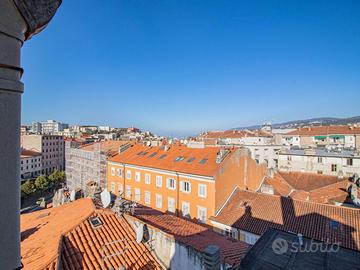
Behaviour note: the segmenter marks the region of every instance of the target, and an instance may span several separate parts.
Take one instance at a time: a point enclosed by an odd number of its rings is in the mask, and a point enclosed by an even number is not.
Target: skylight
[[[166,154],[163,154],[158,158],[159,160],[162,159],[167,156]]]
[[[185,158],[186,157],[181,156],[177,157],[174,161],[176,162],[181,161],[185,159]]]
[[[155,153],[150,154],[149,157],[153,157],[153,156],[157,155],[157,152],[153,152]]]
[[[208,159],[206,158],[204,158],[200,160],[199,163],[201,164],[205,164],[206,163]]]
[[[136,154],[138,155],[142,155],[143,151],[142,151],[138,153]]]
[[[89,220],[91,225],[93,228],[94,229],[100,227],[102,224],[101,220],[97,217],[92,217],[94,218],[90,218],[90,220]]]
[[[196,159],[193,157],[192,157],[188,159],[187,162],[188,163],[190,163]]]

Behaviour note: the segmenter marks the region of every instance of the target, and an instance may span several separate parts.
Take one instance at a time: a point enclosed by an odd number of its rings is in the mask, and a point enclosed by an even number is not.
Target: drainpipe
[[[20,252],[20,131],[21,97],[24,87],[20,80],[23,72],[20,66],[20,52],[24,41],[30,38],[35,34],[41,31],[51,19],[61,3],[61,0],[0,0],[0,132],[1,136],[0,145],[0,181],[2,188],[0,188],[0,236],[1,242],[0,263],[2,269],[18,269],[21,267]]]

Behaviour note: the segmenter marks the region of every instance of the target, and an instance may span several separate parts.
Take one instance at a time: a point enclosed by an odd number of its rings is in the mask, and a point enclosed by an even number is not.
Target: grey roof
[[[316,148],[312,149],[312,151],[309,149],[290,149],[286,152],[279,154],[286,155],[295,155],[314,156],[335,157],[345,157],[360,158],[360,157],[355,150],[343,149],[341,151],[331,150],[332,151],[322,148]]]
[[[259,239],[242,260],[240,269],[255,270],[264,269],[269,270],[290,269],[294,270],[313,269],[330,269],[334,270],[339,269],[360,269],[360,252],[353,250],[340,247],[327,245],[323,242],[317,241],[303,237],[303,244],[300,248],[298,236],[295,234],[271,228]],[[308,251],[312,247],[312,252]]]

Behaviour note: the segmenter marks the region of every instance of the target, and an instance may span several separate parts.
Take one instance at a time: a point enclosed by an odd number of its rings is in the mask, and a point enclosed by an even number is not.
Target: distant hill
[[[349,124],[360,123],[360,116],[354,116],[356,117],[344,118],[325,117],[319,118],[315,118],[304,120],[297,120],[280,123],[271,124],[273,128],[297,128],[310,125],[312,126],[325,125],[323,126],[330,125],[345,125]],[[262,127],[262,125],[255,125],[251,126],[235,128],[233,129],[237,130],[247,129],[251,130],[258,129]]]

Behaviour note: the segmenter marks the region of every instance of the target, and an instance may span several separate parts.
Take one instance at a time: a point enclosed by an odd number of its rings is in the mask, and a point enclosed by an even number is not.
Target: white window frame
[[[111,175],[114,176],[115,176],[115,167],[111,167]]]
[[[141,190],[139,188],[135,188],[134,193],[135,193],[134,198],[135,201],[138,202],[141,200]]]
[[[185,193],[189,193],[187,194],[191,193],[191,182],[189,181],[181,181],[180,184],[180,188],[181,192]],[[190,189],[186,190],[185,189],[185,185],[188,184],[188,188]]]
[[[182,211],[182,215],[185,217],[190,216],[190,203],[188,202],[182,201],[182,205],[181,209]],[[186,214],[184,210],[186,208],[183,206],[188,206],[186,207],[188,210],[188,211]]]
[[[166,185],[169,190],[175,190],[176,188],[176,179],[172,178],[167,178]],[[169,185],[171,184],[169,183],[173,183],[173,187]]]
[[[198,197],[203,198],[207,198],[207,185],[205,184],[198,184]],[[204,194],[201,194],[201,187],[205,188],[202,190],[204,190]]]
[[[155,204],[156,208],[161,209],[162,209],[162,195],[160,194],[156,194],[156,202]]]
[[[132,175],[131,170],[126,170],[126,179],[130,180],[131,178],[131,173]]]
[[[175,213],[176,206],[175,205],[175,199],[172,197],[168,197],[168,211],[174,213]]]
[[[118,173],[118,176],[121,177],[122,177],[122,169],[120,168],[117,169]]]
[[[135,174],[135,180],[136,182],[140,182],[141,178],[141,173],[138,171],[136,171]]]
[[[201,206],[197,206],[197,218],[200,223],[206,223],[207,219],[207,208]],[[202,212],[204,213],[201,213]]]
[[[126,185],[125,194],[126,198],[130,199],[131,197],[131,186],[130,185]]]
[[[147,173],[145,173],[145,184],[151,184],[151,174]]]
[[[151,203],[151,193],[149,191],[145,191],[144,194],[144,202],[146,205],[150,205]]]
[[[123,192],[123,185],[122,184],[118,184],[118,196],[120,196]]]
[[[115,182],[111,182],[110,190],[114,195],[115,193]]]
[[[156,178],[156,187],[162,187],[162,176],[157,175]]]

